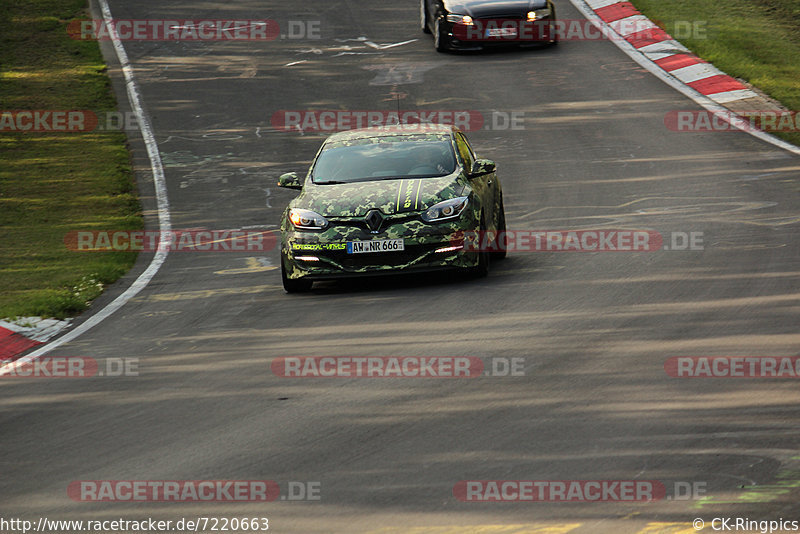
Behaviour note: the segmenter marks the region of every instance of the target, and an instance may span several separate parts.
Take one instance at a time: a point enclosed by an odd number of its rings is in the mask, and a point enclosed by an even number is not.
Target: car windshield
[[[444,176],[455,171],[456,163],[450,136],[442,134],[385,136],[334,141],[326,144],[315,162],[312,172],[312,181],[317,184],[334,183],[345,183],[362,181]]]

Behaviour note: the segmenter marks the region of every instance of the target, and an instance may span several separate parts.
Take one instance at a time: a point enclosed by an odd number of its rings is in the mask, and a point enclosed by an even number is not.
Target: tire
[[[555,32],[555,27],[552,23],[550,27],[551,29],[553,39],[550,42],[550,46],[554,46],[558,45],[559,40],[558,35],[559,34]],[[551,9],[553,20],[555,23],[557,20],[555,8],[555,6],[554,5]]]
[[[478,251],[478,265],[473,268],[473,274],[478,278],[483,278],[487,276],[489,272],[492,252],[484,251]],[[485,220],[482,215],[481,220],[479,236],[485,235],[486,229]]]
[[[438,21],[434,21],[434,46],[437,52],[444,53],[450,51],[450,47],[449,40],[446,36],[441,34],[441,23]]]
[[[420,22],[422,31],[427,34],[431,34],[431,30],[430,30],[426,4],[426,0],[420,0]]]
[[[499,250],[496,252],[492,253],[492,260],[501,260],[507,257],[508,238],[506,234],[506,221],[503,203],[501,199],[500,209],[498,218],[497,231],[498,237],[501,241],[498,246]]]
[[[559,42],[558,34],[557,34],[553,25],[551,25],[552,39],[549,43],[550,46],[557,46]]]
[[[313,281],[301,278],[302,279],[291,279],[287,277],[283,256],[281,259],[281,273],[283,288],[288,293],[298,293],[307,292],[311,290],[313,283]]]

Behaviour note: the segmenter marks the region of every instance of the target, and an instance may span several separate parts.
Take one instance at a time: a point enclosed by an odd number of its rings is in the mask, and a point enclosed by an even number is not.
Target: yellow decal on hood
[[[422,180],[418,179],[414,180],[401,180],[398,188],[398,192],[396,204],[396,213],[400,213],[419,210],[419,198],[422,184]]]

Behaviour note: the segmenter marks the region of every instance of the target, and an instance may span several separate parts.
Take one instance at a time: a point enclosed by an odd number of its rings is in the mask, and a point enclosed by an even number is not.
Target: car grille
[[[376,266],[380,266],[384,265],[388,267],[404,265],[418,258],[424,251],[415,250],[406,250],[397,252],[381,253],[357,254],[345,254],[345,257],[341,259],[340,263],[347,269],[357,269],[361,267]]]
[[[367,253],[359,254],[348,254],[345,252],[327,252],[323,255],[340,265],[347,270],[356,270],[360,268],[381,266],[392,267],[397,267],[406,265],[427,253],[433,251],[442,246],[442,244],[435,244],[431,245],[407,245],[404,251]]]
[[[330,218],[331,226],[354,227],[358,228],[371,235],[371,233],[363,217],[350,217],[346,218]],[[417,219],[420,217],[416,214],[411,215],[402,215],[384,216],[384,219],[381,225],[381,229],[385,230],[395,224],[402,224],[409,221]]]
[[[477,20],[485,21],[492,20],[518,20],[527,19],[527,14],[514,13],[510,14],[506,13],[507,14],[501,14],[481,15],[480,17],[476,17]]]

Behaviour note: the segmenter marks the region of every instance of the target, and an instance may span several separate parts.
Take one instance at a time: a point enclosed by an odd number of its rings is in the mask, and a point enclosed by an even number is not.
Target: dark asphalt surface
[[[674,379],[666,375],[663,362],[673,356],[788,356],[798,354],[800,159],[742,133],[675,133],[664,128],[666,112],[699,108],[635,64],[610,42],[565,42],[554,48],[459,55],[436,54],[430,37],[419,32],[416,2],[318,1],[165,2],[112,0],[111,11],[116,19],[260,19],[320,21],[321,39],[260,42],[126,42],[164,161],[174,228],[274,228],[294,192],[274,187],[278,174],[306,168],[325,135],[274,130],[270,121],[275,110],[384,110],[407,109],[524,113],[524,130],[481,129],[467,134],[480,155],[495,159],[504,188],[508,227],[514,229],[630,228],[703,233],[704,250],[639,253],[518,253],[495,265],[488,279],[473,280],[444,276],[320,284],[308,295],[288,296],[281,287],[277,253],[173,253],[148,287],[113,317],[50,355],[139,359],[139,376],[69,380],[0,380],[0,508],[3,517],[74,519],[217,517],[268,517],[274,532],[568,532],[690,532],[693,518],[800,519],[800,392],[796,379]],[[282,356],[457,356],[524,358],[524,376],[465,379],[283,379],[270,372],[272,359]],[[87,503],[70,500],[66,487],[76,480],[207,480],[276,480],[285,494],[289,481],[320,481],[320,501],[256,503]],[[461,503],[452,494],[458,480],[660,480],[672,494],[674,482],[705,483],[706,499],[592,503]],[[154,221],[152,186],[141,141],[132,139],[148,220]],[[150,261],[144,254],[135,271],[95,304],[97,311]],[[560,0],[559,17],[579,18],[570,3]],[[385,49],[364,46],[362,37],[378,45],[415,41]],[[385,75],[388,68],[414,75],[404,80]],[[115,71],[118,99],[125,100]]]

